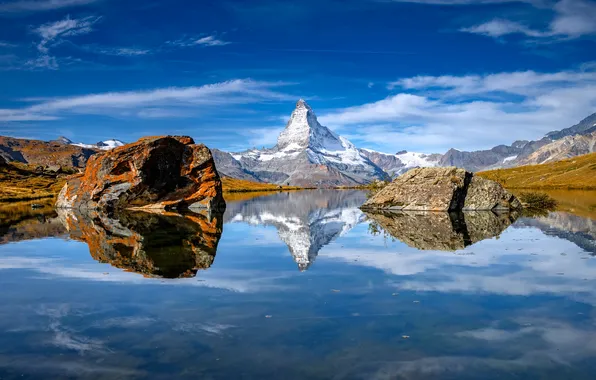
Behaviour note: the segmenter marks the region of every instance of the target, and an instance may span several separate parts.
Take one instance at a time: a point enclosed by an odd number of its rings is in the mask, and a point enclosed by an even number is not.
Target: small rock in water
[[[265,318],[272,318],[272,315],[265,315]]]
[[[411,337],[407,335],[402,335],[402,338],[404,339],[408,339]]]
[[[341,291],[342,290],[335,289],[331,289],[331,291],[336,293]]]

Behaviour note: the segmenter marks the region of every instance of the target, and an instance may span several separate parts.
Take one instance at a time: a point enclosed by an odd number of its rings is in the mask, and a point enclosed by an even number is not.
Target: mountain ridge
[[[594,152],[594,135],[590,134],[596,127],[596,113],[589,116],[574,126],[563,130],[550,132],[541,139],[532,141],[522,140],[515,141],[510,145],[498,145],[490,149],[474,151],[461,151],[453,148],[442,154],[438,153],[430,154],[403,151],[391,154],[364,148],[358,148],[348,140],[320,124],[313,110],[304,100],[300,98],[284,130],[280,134],[275,147],[264,149],[252,149],[236,153],[232,153],[213,149],[218,170],[227,176],[254,181],[299,186],[321,186],[362,185],[373,181],[394,178],[415,167],[456,166],[471,171],[478,171],[519,166],[526,164],[542,163],[549,159],[548,152],[554,152],[552,159],[559,159]],[[536,151],[547,152],[540,156],[542,161],[536,158]],[[565,144],[554,144],[566,137]],[[585,137],[571,138],[576,135]]]

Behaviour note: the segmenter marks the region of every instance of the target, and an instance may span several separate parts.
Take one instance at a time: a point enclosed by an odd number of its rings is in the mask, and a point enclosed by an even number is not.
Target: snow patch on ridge
[[[405,167],[411,168],[418,167],[434,167],[438,165],[439,161],[437,160],[433,160],[429,159],[429,155],[421,153],[411,152],[404,153],[395,155],[403,164],[404,162]]]
[[[109,150],[125,145],[125,143],[119,140],[113,139],[109,139],[111,140],[101,141],[96,144],[73,143],[70,145],[93,149]]]

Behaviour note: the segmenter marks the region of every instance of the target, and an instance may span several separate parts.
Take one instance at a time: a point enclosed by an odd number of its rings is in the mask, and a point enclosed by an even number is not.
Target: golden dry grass
[[[596,153],[593,153],[552,163],[524,166],[507,169],[499,169],[476,173],[480,176],[499,182],[506,188],[519,189],[573,189],[596,190]]]
[[[0,166],[0,202],[10,202],[42,199],[55,197],[59,192],[65,182],[65,178],[54,175],[37,173],[29,166],[21,164],[10,164],[5,166]]]
[[[282,191],[295,190],[301,190],[304,188],[292,186],[283,186],[272,184],[265,183],[261,183],[238,179],[227,177],[222,178],[223,189],[224,193],[252,192],[258,192],[277,191],[284,190]]]

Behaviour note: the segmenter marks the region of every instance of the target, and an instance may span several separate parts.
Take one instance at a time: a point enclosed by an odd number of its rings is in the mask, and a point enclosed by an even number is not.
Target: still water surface
[[[56,214],[52,209],[1,211],[0,244],[0,379],[24,378],[155,379],[557,379],[593,379],[596,368],[596,221],[584,213],[556,212],[533,218],[488,213],[444,214],[363,214],[358,208],[366,197],[359,191],[314,191],[280,194],[229,203],[224,216],[169,216],[129,214],[116,221],[101,215]]]

